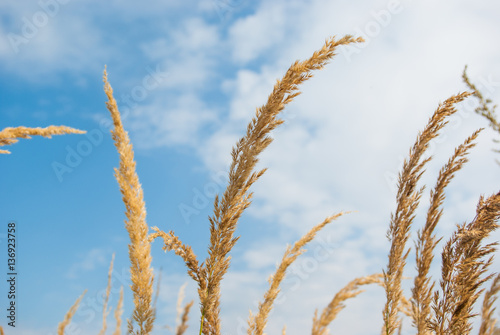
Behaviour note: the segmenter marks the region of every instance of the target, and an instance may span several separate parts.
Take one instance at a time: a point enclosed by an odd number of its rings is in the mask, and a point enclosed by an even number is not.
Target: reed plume
[[[338,292],[327,306],[323,310],[320,316],[318,318],[318,311],[316,308],[313,319],[312,335],[328,335],[328,325],[334,320],[338,314],[345,306],[344,302],[359,295],[364,291],[359,289],[360,286],[376,283],[382,285],[384,284],[382,279],[384,275],[380,274],[376,274],[372,275],[354,279]]]
[[[322,69],[335,54],[335,50],[339,46],[357,42],[363,42],[362,38],[354,38],[349,35],[337,40],[333,37],[325,42],[324,46],[318,51],[314,52],[312,57],[305,61],[293,63],[282,79],[277,81],[265,105],[257,109],[256,115],[248,125],[246,135],[240,139],[232,151],[232,161],[229,172],[229,183],[221,199],[217,195],[214,202],[214,214],[210,218],[210,238],[209,255],[205,262],[205,266],[201,268],[201,275],[204,279],[199,286],[201,304],[202,322],[207,328],[202,330],[205,335],[214,334],[220,334],[219,302],[220,298],[220,283],[230,264],[229,254],[238,239],[234,234],[238,221],[244,211],[251,203],[252,193],[249,193],[249,187],[262,176],[266,169],[255,172],[254,168],[258,161],[258,155],[273,141],[269,135],[271,131],[284,122],[277,117],[287,104],[300,94],[298,86],[313,76],[311,71]]]
[[[66,327],[70,324],[72,318],[77,310],[79,305],[85,294],[87,290],[86,289],[83,293],[75,302],[70,308],[66,314],[64,320],[58,324],[58,335],[64,335],[64,331]]]
[[[190,301],[190,302],[186,304],[182,310],[181,316],[180,319],[180,323],[176,328],[176,335],[183,335],[186,331],[188,327],[189,313],[191,308],[194,303],[194,301]]]
[[[490,243],[483,246],[482,241],[488,237],[498,226],[497,222],[500,218],[500,192],[485,199],[481,197],[477,206],[476,215],[473,221],[458,226],[455,232],[445,245],[442,254],[442,271],[440,283],[441,292],[436,291],[433,298],[433,306],[434,316],[429,326],[437,335],[460,334],[470,334],[472,329],[471,320],[476,314],[472,313],[473,305],[484,290],[480,288],[482,284],[491,278],[493,274],[485,275],[492,262],[493,256],[489,256],[495,252],[497,243]]]
[[[426,222],[423,230],[418,231],[416,246],[416,261],[417,275],[414,279],[414,286],[412,289],[412,311],[413,325],[417,330],[417,334],[425,334],[429,333],[428,324],[431,314],[431,306],[434,284],[429,275],[429,270],[434,257],[434,249],[441,239],[437,239],[433,233],[435,228],[443,213],[442,207],[445,197],[445,189],[453,178],[456,172],[468,161],[467,156],[469,152],[475,145],[475,141],[482,128],[467,138],[463,144],[456,148],[454,154],[442,168],[439,173],[436,184],[430,195],[430,205],[427,214]]]
[[[387,268],[384,272],[384,280],[387,300],[383,313],[385,335],[392,335],[400,326],[400,321],[398,314],[400,307],[400,301],[403,294],[401,286],[403,271],[409,251],[405,249],[406,243],[410,235],[410,229],[424,188],[417,189],[417,184],[423,172],[424,166],[430,161],[430,157],[423,159],[423,155],[427,149],[431,140],[437,136],[439,131],[446,125],[445,119],[457,111],[453,106],[465,99],[470,93],[463,92],[448,99],[438,107],[423,131],[417,137],[416,141],[409,154],[409,158],[404,161],[402,170],[398,179],[397,205],[395,214],[391,214],[390,226],[387,235],[391,245]]]
[[[113,335],[121,335],[122,314],[123,312],[123,285],[120,289],[120,294],[117,306],[115,310],[114,316],[116,321],[115,331],[114,331]]]
[[[206,335],[220,335],[220,284],[230,265],[230,252],[238,240],[234,235],[238,221],[244,211],[250,204],[253,193],[249,192],[249,188],[262,176],[266,169],[254,171],[257,163],[259,154],[273,141],[269,133],[285,121],[277,118],[287,104],[300,94],[298,86],[313,76],[311,71],[322,69],[335,54],[336,48],[340,46],[363,41],[362,37],[358,39],[348,35],[338,40],[332,38],[326,41],[323,47],[307,60],[293,63],[282,79],[277,81],[265,105],[257,109],[255,117],[251,121],[247,128],[246,135],[239,140],[232,151],[232,161],[229,171],[229,183],[221,198],[217,195],[214,202],[214,215],[209,217],[210,225],[210,243],[206,260],[200,265],[191,249],[183,244],[173,232],[166,233],[154,226],[154,232],[149,237],[150,242],[157,237],[162,237],[164,241],[164,249],[173,251],[183,258],[188,268],[189,275],[197,282],[201,313],[200,332]]]
[[[31,137],[36,135],[51,138],[52,135],[72,134],[83,134],[87,132],[84,131],[64,126],[51,126],[44,128],[36,127],[38,128],[32,128],[21,126],[19,127],[8,127],[0,131],[0,146],[10,145],[18,142],[20,138],[26,139],[30,139]],[[0,150],[0,154],[10,154],[10,150]]]
[[[479,106],[475,110],[475,112],[488,120],[490,126],[495,132],[500,133],[500,123],[496,114],[496,109],[497,105],[492,105],[492,100],[484,97],[480,90],[477,89],[476,85],[471,82],[466,72],[467,70],[467,65],[466,65],[462,74],[462,78],[465,83],[473,93],[475,97],[479,100]],[[500,152],[500,149],[495,149],[496,152]],[[499,140],[494,140],[494,142],[500,142]],[[496,163],[500,164],[499,159]]]
[[[475,84],[471,82],[466,72],[467,70],[467,64],[464,68],[462,76],[463,80],[465,83],[473,93],[473,94],[479,101],[479,106],[475,110],[476,113],[482,116],[488,120],[492,129],[499,133],[500,133],[500,123],[497,118],[497,116],[495,112],[497,105],[491,106],[493,100],[485,98],[481,92],[477,88]]]
[[[102,327],[98,335],[103,335],[106,333],[107,325],[107,317],[109,313],[108,306],[109,299],[111,288],[111,284],[112,274],[114,259],[115,255],[113,254],[108,273],[108,281],[105,295],[103,305],[103,313],[102,317],[103,321],[102,323]]]
[[[265,293],[263,302],[259,303],[258,312],[255,316],[251,315],[248,322],[249,326],[247,333],[249,335],[262,335],[265,327],[267,323],[267,319],[271,310],[275,300],[280,291],[279,287],[284,278],[288,268],[297,258],[299,256],[305,252],[304,246],[314,239],[315,235],[328,224],[345,213],[340,213],[328,217],[322,222],[314,227],[306,234],[294,244],[293,248],[287,247],[287,248],[281,262],[274,275],[271,276],[269,280],[270,286],[267,292]]]
[[[483,302],[482,311],[482,317],[481,326],[479,331],[479,335],[492,335],[495,333],[496,327],[495,327],[497,320],[492,316],[496,309],[493,306],[497,299],[497,295],[500,290],[500,274],[497,274],[494,279],[489,290],[485,293]]]
[[[154,310],[152,306],[153,284],[153,270],[151,266],[152,257],[150,251],[150,243],[148,239],[148,232],[149,228],[146,222],[146,210],[143,198],[143,192],[136,172],[133,149],[128,135],[124,129],[121,120],[116,101],[113,96],[113,91],[107,79],[107,73],[104,69],[104,90],[108,98],[106,105],[111,114],[114,125],[112,132],[112,137],[120,157],[120,164],[119,169],[115,169],[115,176],[118,182],[124,203],[126,207],[126,216],[125,225],[130,237],[129,251],[131,279],[132,283],[131,287],[134,297],[134,304],[135,308],[132,315],[132,320],[128,320],[128,333],[139,335],[148,335],[152,330],[155,317]],[[133,321],[137,323],[139,329],[134,330]]]

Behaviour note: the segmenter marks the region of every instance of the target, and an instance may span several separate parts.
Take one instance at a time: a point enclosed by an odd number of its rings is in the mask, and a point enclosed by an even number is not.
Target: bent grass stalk
[[[53,135],[72,134],[83,134],[87,132],[84,131],[64,126],[51,126],[44,128],[36,127],[38,128],[32,128],[20,126],[21,127],[8,127],[3,129],[0,133],[0,146],[10,145],[18,142],[21,138],[25,139],[29,139],[33,136],[41,136],[49,138]],[[10,151],[6,150],[0,150],[0,154],[10,154]]]
[[[307,250],[303,249],[305,245],[314,239],[315,235],[328,224],[345,213],[340,213],[328,217],[322,222],[314,227],[305,235],[301,239],[296,242],[292,248],[288,247],[287,248],[280,264],[274,275],[273,274],[269,280],[270,286],[264,297],[264,301],[259,304],[257,315],[254,316],[250,315],[248,322],[249,326],[247,334],[262,335],[267,322],[268,317],[274,302],[277,296],[280,291],[279,287],[285,276],[287,268],[302,254]]]
[[[323,310],[320,316],[318,318],[318,311],[316,308],[313,319],[312,335],[325,335],[329,333],[328,327],[338,314],[345,306],[344,301],[355,297],[364,291],[358,288],[363,285],[375,284],[384,285],[382,273],[368,276],[354,279],[338,292],[327,306]]]
[[[201,317],[199,333],[220,335],[220,284],[230,265],[230,252],[238,240],[234,235],[238,221],[246,208],[250,205],[253,193],[249,192],[249,188],[263,175],[265,169],[255,172],[255,167],[258,161],[258,156],[273,140],[268,134],[285,121],[276,118],[287,104],[300,94],[298,86],[312,77],[312,71],[322,69],[335,54],[336,47],[364,41],[348,35],[338,40],[334,38],[328,39],[320,50],[315,52],[311,58],[302,62],[297,61],[291,65],[282,79],[277,81],[265,105],[257,109],[256,115],[248,125],[246,135],[239,140],[232,151],[232,161],[229,172],[229,183],[221,198],[217,195],[214,202],[214,215],[209,217],[210,225],[210,244],[208,248],[208,256],[203,264],[199,265],[195,255],[189,247],[183,245],[173,232],[165,233],[156,227],[152,229],[156,232],[150,235],[150,241],[157,237],[163,237],[165,250],[172,250],[184,259],[188,268],[188,273],[198,284],[198,292],[200,300]]]

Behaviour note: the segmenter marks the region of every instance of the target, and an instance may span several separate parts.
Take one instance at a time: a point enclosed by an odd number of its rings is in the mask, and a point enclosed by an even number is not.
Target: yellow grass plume
[[[84,131],[64,126],[51,126],[44,128],[36,127],[38,128],[32,128],[21,126],[19,127],[10,127],[3,129],[0,133],[0,146],[10,145],[18,142],[19,139],[29,139],[33,136],[41,136],[49,138],[53,135],[72,134],[70,133],[79,134],[87,133]],[[10,151],[6,150],[0,150],[0,154],[10,154]]]
[[[106,105],[111,114],[114,125],[112,132],[112,137],[120,157],[120,165],[118,169],[115,168],[115,176],[118,182],[126,208],[126,216],[125,225],[130,237],[129,251],[131,278],[132,283],[131,287],[134,297],[135,308],[133,312],[132,319],[128,321],[128,333],[139,335],[147,335],[152,331],[155,314],[152,306],[153,286],[153,270],[151,266],[152,257],[150,251],[150,243],[148,239],[148,232],[149,228],[146,222],[146,211],[142,189],[136,172],[133,149],[127,133],[124,129],[121,120],[116,101],[113,96],[113,91],[107,79],[107,73],[105,69],[103,78],[105,92],[108,98]],[[133,320],[138,324],[138,330],[134,329]]]

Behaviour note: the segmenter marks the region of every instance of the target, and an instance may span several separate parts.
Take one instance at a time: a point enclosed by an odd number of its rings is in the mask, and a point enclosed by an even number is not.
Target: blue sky
[[[337,291],[355,277],[376,273],[385,267],[388,244],[385,236],[391,212],[395,207],[395,177],[411,145],[440,101],[465,89],[460,76],[467,63],[470,76],[487,97],[500,102],[500,21],[500,4],[495,1],[344,1],[267,1],[227,0],[122,2],[65,0],[25,1],[3,0],[0,4],[0,127],[65,125],[88,131],[87,135],[70,135],[24,140],[8,148],[13,154],[1,156],[0,223],[18,222],[18,326],[6,334],[53,335],[64,315],[84,289],[89,289],[72,326],[71,334],[96,334],[101,325],[101,294],[107,283],[107,273],[112,254],[116,253],[111,302],[114,309],[121,284],[126,287],[125,317],[129,317],[132,307],[128,277],[127,234],[123,225],[124,207],[113,172],[119,161],[110,134],[110,118],[106,109],[101,75],[105,65],[134,147],[138,173],[144,190],[149,225],[173,231],[203,259],[208,245],[208,221],[215,193],[222,193],[230,158],[230,150],[255,112],[293,61],[309,57],[330,36],[348,34],[366,37],[365,45],[342,49],[330,64],[302,87],[303,93],[282,114],[285,124],[274,133],[275,140],[261,158],[260,167],[270,168],[254,187],[254,202],[241,220],[237,233],[242,236],[234,250],[232,266],[222,285],[223,333],[238,334],[267,287],[267,280],[286,247],[327,216],[343,210],[357,211],[337,220],[324,230],[291,271],[269,323],[268,333],[276,333],[286,324],[290,334],[308,333],[315,308],[324,308]],[[479,196],[499,191],[500,180],[493,139],[499,138],[488,128],[481,135],[468,163],[449,186],[444,215],[436,233],[448,237],[455,224],[472,219]],[[163,273],[158,304],[158,326],[174,326],[178,288],[187,281],[186,300],[195,299],[190,332],[197,331],[196,285],[186,276],[183,264],[175,255],[164,254],[158,241],[153,244],[153,267]],[[435,156],[421,182],[428,185],[414,228],[422,225],[429,192],[440,168],[458,145],[478,127],[487,127],[487,122],[474,114],[475,99],[465,102],[429,152]],[[384,300],[382,289],[373,287],[350,303],[330,328],[346,334],[378,334]],[[326,251],[326,259],[316,257],[314,251]],[[409,260],[408,275],[412,275],[413,258]],[[2,307],[7,303],[4,293],[0,293]],[[440,271],[438,262],[432,272]],[[361,317],[367,322],[354,322]]]

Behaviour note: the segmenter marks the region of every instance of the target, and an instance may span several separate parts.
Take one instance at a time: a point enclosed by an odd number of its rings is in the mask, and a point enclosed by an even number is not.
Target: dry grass
[[[495,325],[497,320],[493,316],[495,309],[493,306],[497,298],[497,295],[500,290],[500,274],[498,274],[492,282],[491,287],[485,294],[483,303],[482,312],[482,320],[481,327],[479,331],[479,335],[491,335],[495,333]]]
[[[258,335],[262,335],[267,322],[268,317],[274,302],[279,292],[279,287],[285,276],[287,268],[296,260],[298,256],[305,252],[304,246],[311,241],[312,241],[318,231],[325,227],[329,223],[344,214],[340,213],[329,217],[324,220],[324,221],[312,228],[309,232],[296,242],[292,248],[288,247],[286,250],[282,260],[275,273],[269,280],[270,286],[267,292],[265,293],[263,302],[259,304],[258,310],[258,314],[255,316],[250,315],[248,323],[249,324],[248,333],[249,335],[253,334]]]
[[[70,308],[65,317],[63,321],[59,323],[58,328],[58,335],[64,335],[65,329],[70,323],[72,318],[76,312],[80,303],[84,296],[86,292],[86,289],[84,292],[75,302]]]
[[[481,242],[494,230],[499,227],[497,223],[500,218],[500,194],[495,194],[484,200],[482,196],[477,207],[475,219],[469,223],[457,226],[457,230],[446,244],[442,253],[442,278],[440,282],[441,292],[436,291],[433,298],[434,317],[429,324],[431,329],[437,334],[468,334],[472,331],[471,320],[474,315],[472,311],[474,304],[483,291],[478,288],[493,275],[485,275],[492,262],[492,257],[485,258],[496,250],[496,243],[487,244],[483,246]]]
[[[293,63],[282,79],[278,80],[266,104],[256,110],[256,115],[248,125],[246,135],[239,140],[232,151],[232,161],[229,172],[229,183],[221,198],[217,195],[214,202],[214,214],[209,218],[210,224],[210,244],[207,258],[201,266],[190,246],[185,246],[173,232],[166,233],[153,226],[154,233],[150,235],[150,241],[157,237],[163,237],[165,250],[172,250],[184,259],[187,266],[189,275],[197,282],[201,313],[200,328],[200,334],[220,334],[220,284],[230,265],[230,258],[229,254],[238,239],[234,234],[240,217],[251,202],[252,194],[249,189],[263,174],[266,170],[254,171],[259,155],[273,140],[269,135],[272,130],[284,122],[276,117],[283,111],[284,107],[300,94],[298,86],[312,77],[311,71],[321,69],[335,55],[335,51],[338,46],[363,41],[359,38],[355,39],[350,36],[346,36],[338,40],[334,38],[327,40],[323,48],[313,54],[311,58],[305,61]],[[264,305],[260,308],[256,321],[250,320],[249,332],[262,333],[270,309],[276,294],[277,287],[272,287],[270,292],[266,295]],[[334,218],[330,217],[321,227]],[[284,271],[288,265],[284,265]],[[276,276],[277,281],[281,278]]]
[[[377,283],[381,285],[385,284],[382,280],[383,276],[380,274],[375,274],[373,275],[354,279],[337,293],[327,307],[326,306],[318,319],[318,310],[316,310],[313,318],[312,335],[324,335],[328,334],[328,328],[327,328],[337,315],[345,306],[344,302],[359,295],[363,291],[359,289],[359,286]]]
[[[58,135],[75,133],[76,134],[82,134],[87,132],[80,130],[64,126],[51,126],[44,128],[36,127],[38,128],[31,128],[22,126],[13,128],[11,127],[6,128],[0,131],[0,146],[10,145],[18,142],[18,139],[22,138],[25,139],[30,139],[31,137],[36,135],[51,138],[52,135]],[[6,150],[0,150],[0,154],[10,154],[10,151]]]
[[[112,132],[112,137],[120,157],[120,168],[115,170],[115,176],[119,184],[126,208],[126,218],[125,225],[130,237],[129,251],[131,279],[132,283],[131,287],[134,297],[134,308],[132,320],[128,320],[128,330],[130,334],[145,335],[152,331],[155,314],[152,304],[153,292],[153,273],[151,265],[152,260],[148,238],[149,227],[146,222],[146,210],[143,198],[143,192],[136,171],[133,150],[128,135],[124,129],[121,120],[116,101],[113,96],[113,91],[107,80],[107,74],[105,69],[104,74],[104,89],[108,99],[106,105],[111,114],[114,125]],[[133,320],[137,323],[138,329],[134,327]]]
[[[479,101],[479,106],[475,110],[476,113],[482,116],[488,120],[492,129],[500,133],[500,123],[497,119],[495,111],[497,105],[492,105],[492,100],[485,98],[481,92],[477,89],[476,85],[472,83],[467,74],[467,66],[465,66],[462,76],[464,82],[469,88],[473,94]]]
[[[441,255],[442,268],[440,281],[433,280],[429,274],[440,237],[435,236],[434,231],[442,215],[446,187],[467,161],[467,155],[474,146],[480,130],[476,131],[460,145],[440,171],[436,184],[430,195],[430,202],[424,226],[419,230],[415,241],[416,273],[410,299],[405,297],[401,284],[410,250],[407,246],[424,187],[417,185],[431,157],[425,158],[430,141],[437,137],[451,115],[456,112],[456,105],[473,94],[483,101],[483,110],[488,103],[470,82],[464,72],[464,79],[473,92],[464,92],[451,97],[440,104],[413,145],[399,175],[396,208],[391,217],[387,236],[391,244],[387,265],[382,273],[355,279],[337,293],[319,316],[317,309],[312,320],[312,335],[328,334],[330,325],[344,307],[346,300],[359,296],[362,285],[379,284],[385,289],[386,303],[382,312],[383,324],[382,335],[402,334],[402,320],[405,314],[410,319],[416,334],[470,334],[472,330],[473,307],[484,292],[483,285],[494,276],[489,271],[497,243],[483,243],[498,226],[500,215],[500,193],[479,200],[474,220],[457,226],[456,230],[444,246]],[[112,134],[120,159],[120,164],[115,173],[123,198],[126,216],[125,225],[130,237],[129,254],[134,310],[128,324],[128,334],[151,334],[155,320],[155,304],[153,300],[153,280],[151,245],[156,238],[161,238],[164,251],[172,251],[184,260],[189,276],[197,283],[201,316],[197,333],[208,335],[221,335],[220,285],[230,266],[230,252],[239,239],[235,234],[239,219],[252,200],[250,188],[266,170],[255,171],[258,157],[273,141],[269,134],[284,121],[277,118],[286,105],[300,94],[299,85],[312,77],[312,71],[321,69],[335,54],[336,48],[363,41],[347,35],[340,39],[331,38],[307,60],[293,63],[282,79],[277,81],[266,103],[257,110],[244,135],[233,148],[227,188],[222,195],[215,197],[213,214],[210,218],[210,238],[207,257],[201,264],[191,248],[180,240],[173,231],[165,232],[158,228],[148,226],[142,188],[137,175],[132,145],[122,124],[112,89],[104,72],[104,89],[108,99],[107,105],[114,123]],[[255,315],[250,314],[247,334],[264,334],[270,312],[280,291],[280,286],[290,265],[305,251],[304,247],[329,223],[344,213],[329,216],[286,250],[276,272],[269,278],[269,287]],[[493,304],[500,289],[500,275],[496,275],[490,288],[484,295],[480,334],[498,334]],[[10,144],[29,135],[47,135],[82,131],[61,127],[34,130],[29,128],[6,128],[0,135],[0,145]],[[188,316],[193,301],[182,307],[183,292],[180,292],[177,306],[178,321],[175,333],[179,335],[186,333],[188,326]],[[100,333],[105,335],[113,260],[110,269],[103,311],[103,325]],[[115,335],[122,333],[123,287],[115,313],[116,325]],[[75,302],[59,326],[58,333],[63,334],[83,296]],[[494,114],[483,112],[495,130]]]
[[[440,171],[436,184],[430,195],[430,203],[424,228],[417,233],[416,252],[416,260],[417,274],[414,279],[414,286],[412,290],[412,313],[413,323],[419,334],[427,334],[427,323],[431,315],[431,300],[433,293],[434,284],[429,276],[429,270],[434,257],[434,250],[439,240],[434,236],[433,232],[442,214],[442,205],[445,198],[444,190],[459,169],[467,162],[466,156],[469,150],[474,146],[473,142],[480,132],[477,131],[455,150],[454,154]]]
[[[405,160],[399,177],[396,212],[392,215],[389,230],[387,234],[391,244],[388,266],[384,273],[384,281],[387,299],[386,305],[383,314],[386,334],[392,334],[400,327],[400,321],[398,315],[400,309],[399,305],[403,294],[401,284],[404,268],[409,251],[404,249],[410,236],[410,229],[415,217],[415,212],[418,207],[423,188],[417,189],[417,184],[423,173],[424,167],[432,158],[422,158],[431,140],[438,136],[438,132],[445,126],[447,117],[457,111],[453,105],[461,101],[471,94],[463,93],[448,99],[439,106],[429,121],[423,132],[419,134],[415,143],[410,151],[409,158]]]
[[[108,273],[108,282],[106,290],[106,294],[104,298],[103,309],[103,315],[102,328],[100,332],[99,331],[99,335],[103,335],[106,333],[107,325],[107,317],[109,313],[108,306],[109,299],[111,288],[112,273],[114,260],[115,255],[113,254],[110,266]]]

